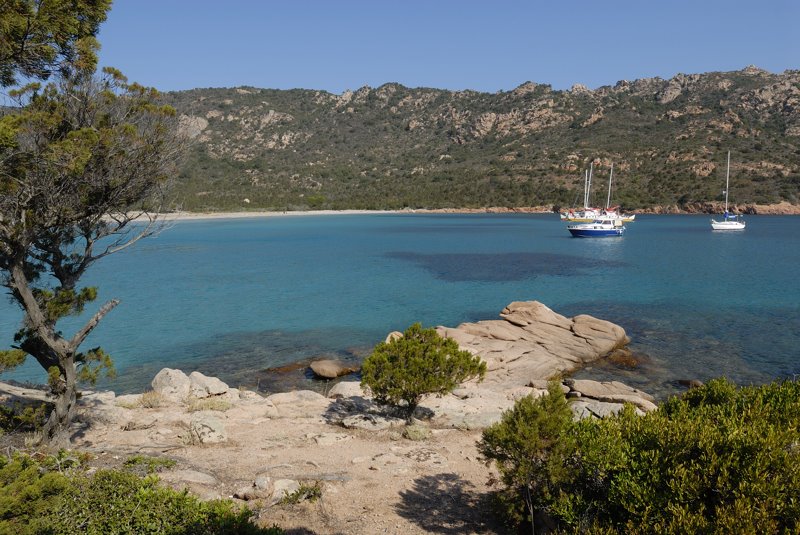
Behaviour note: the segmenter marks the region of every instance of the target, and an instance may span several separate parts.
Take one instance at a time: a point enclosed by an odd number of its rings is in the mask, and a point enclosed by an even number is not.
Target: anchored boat
[[[745,222],[743,218],[736,214],[732,214],[728,212],[729,173],[730,169],[730,151],[728,151],[727,158],[726,183],[725,194],[725,208],[722,221],[711,219],[712,230],[745,230]]]
[[[598,219],[590,223],[584,223],[568,225],[567,228],[573,237],[605,237],[622,236],[625,230],[625,226],[620,218],[608,218],[604,219]]]

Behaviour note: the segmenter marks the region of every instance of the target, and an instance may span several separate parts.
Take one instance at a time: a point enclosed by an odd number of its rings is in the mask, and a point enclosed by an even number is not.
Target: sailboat
[[[608,193],[606,206],[601,215],[604,217],[609,217],[613,219],[619,219],[626,223],[634,222],[635,214],[622,214],[619,210],[619,206],[610,207],[612,184],[614,165],[612,161],[609,178]]]
[[[727,156],[726,184],[725,193],[725,207],[722,221],[711,219],[712,230],[745,230],[745,222],[741,216],[734,214],[728,212],[729,181],[730,167],[730,151],[728,151]]]
[[[593,165],[593,160],[585,177],[584,206],[583,210],[571,210],[560,214],[561,220],[570,223],[590,223],[600,219],[619,219],[626,224],[635,220],[635,214],[623,214],[619,212],[619,206],[610,207],[613,173],[613,164],[612,162],[609,180],[607,202],[604,209],[589,207],[589,201],[592,181]]]
[[[591,161],[589,170],[585,172],[584,191],[584,201],[582,210],[571,210],[559,214],[562,221],[573,223],[586,223],[591,222],[601,215],[601,210],[598,208],[593,208],[589,206],[593,171],[593,161]]]

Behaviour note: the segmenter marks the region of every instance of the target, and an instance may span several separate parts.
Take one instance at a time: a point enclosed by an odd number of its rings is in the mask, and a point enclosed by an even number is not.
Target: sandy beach
[[[191,212],[185,211],[167,212],[160,215],[160,219],[168,221],[207,220],[257,218],[276,217],[319,216],[352,215],[396,214],[511,214],[515,213],[526,214],[544,214],[553,213],[552,206],[536,206],[532,207],[516,207],[456,208],[430,209],[378,210],[358,210],[354,209],[342,210],[277,211],[254,210],[250,211],[218,212]],[[785,202],[772,205],[748,205],[749,212],[765,215],[800,215],[800,206]],[[655,207],[649,209],[637,210],[633,213],[652,214],[682,214],[717,213],[713,210],[703,210],[698,208],[686,211],[682,211],[674,207]]]
[[[167,212],[160,214],[158,218],[170,221],[195,220],[230,219],[276,217],[317,216],[346,215],[404,214],[444,214],[451,213],[455,214],[486,213],[553,213],[549,207],[519,207],[515,208],[497,207],[488,207],[486,208],[460,208],[426,209],[382,210],[358,210],[354,209],[342,210],[278,211],[246,211],[224,212],[191,212],[185,211]]]

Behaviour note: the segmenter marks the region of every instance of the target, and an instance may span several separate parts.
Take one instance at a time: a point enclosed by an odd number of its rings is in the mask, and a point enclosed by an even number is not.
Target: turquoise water
[[[233,384],[276,391],[305,385],[311,381],[300,369],[277,374],[267,369],[327,355],[358,362],[390,331],[402,330],[417,320],[428,326],[494,318],[511,301],[537,299],[565,316],[588,313],[624,326],[644,363],[632,372],[604,365],[580,373],[596,377],[619,378],[661,395],[674,391],[678,379],[702,379],[723,375],[745,384],[800,374],[800,286],[796,276],[800,260],[800,217],[754,216],[743,233],[711,232],[708,216],[639,216],[622,238],[574,239],[555,215],[456,215],[378,214],[305,216],[179,222],[159,235],[94,265],[85,282],[100,286],[100,300],[121,299],[84,346],[102,345],[114,358],[121,377],[102,386],[119,391],[141,390],[161,367],[169,366],[216,375]],[[10,344],[22,313],[7,299],[0,303],[0,338]],[[32,361],[5,378],[43,382],[43,373]]]

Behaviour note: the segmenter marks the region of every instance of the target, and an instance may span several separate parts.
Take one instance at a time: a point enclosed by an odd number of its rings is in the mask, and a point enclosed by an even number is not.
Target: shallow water
[[[453,215],[382,214],[309,216],[178,222],[164,232],[94,266],[85,281],[100,286],[100,301],[118,297],[123,302],[105,318],[85,346],[102,345],[114,358],[121,377],[101,385],[119,391],[141,390],[161,367],[169,366],[216,375],[233,384],[276,391],[310,384],[302,368],[278,375],[265,370],[326,355],[358,362],[389,332],[419,321],[427,326],[495,318],[510,301],[537,299],[565,316],[586,313],[623,325],[644,362],[633,372],[602,365],[578,374],[622,379],[662,396],[674,391],[677,379],[708,379],[722,374],[742,383],[763,382],[800,373],[800,289],[795,272],[800,262],[800,217],[750,216],[747,230],[739,233],[711,232],[708,216],[639,216],[622,238],[572,239],[556,215]],[[0,338],[10,344],[22,314],[9,300],[0,302]],[[32,361],[4,378],[43,382],[43,373]],[[65,333],[77,322],[65,322]]]

